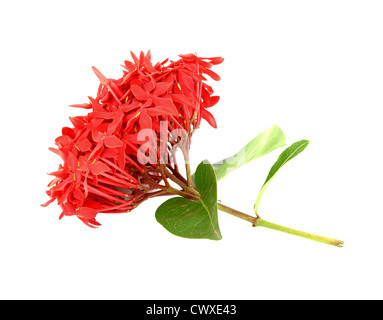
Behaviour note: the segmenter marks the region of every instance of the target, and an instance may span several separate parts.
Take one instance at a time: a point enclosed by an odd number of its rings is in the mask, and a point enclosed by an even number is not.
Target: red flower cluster
[[[101,225],[94,219],[98,213],[117,213],[130,211],[148,198],[166,194],[166,175],[168,170],[179,176],[177,166],[163,165],[139,151],[145,142],[137,138],[141,129],[151,129],[154,133],[149,140],[158,145],[161,141],[156,133],[160,133],[161,121],[166,121],[168,134],[175,129],[182,129],[189,133],[200,126],[201,118],[205,119],[211,126],[216,127],[216,123],[211,113],[205,109],[217,104],[219,96],[212,96],[213,92],[212,88],[204,82],[206,74],[216,81],[220,77],[210,69],[213,65],[222,63],[223,59],[219,57],[209,58],[200,58],[193,54],[181,55],[179,61],[165,61],[152,65],[150,50],[147,54],[141,53],[139,57],[131,53],[134,62],[126,61],[123,67],[127,70],[120,79],[107,79],[97,68],[92,67],[100,82],[96,98],[89,97],[89,103],[71,106],[90,109],[89,115],[70,118],[74,128],[63,127],[62,135],[55,140],[57,147],[49,149],[60,155],[64,162],[57,171],[50,174],[56,177],[48,186],[47,194],[51,198],[43,207],[56,200],[63,210],[61,217],[75,215],[88,226],[95,227]],[[172,147],[168,147],[165,155],[169,160],[172,156]]]

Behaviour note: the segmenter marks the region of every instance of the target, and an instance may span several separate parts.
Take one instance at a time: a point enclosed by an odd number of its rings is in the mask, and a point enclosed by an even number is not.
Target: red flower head
[[[203,117],[211,126],[216,127],[215,118],[206,109],[215,105],[219,100],[219,96],[213,96],[213,89],[204,82],[206,74],[215,80],[221,79],[210,68],[224,60],[220,57],[210,58],[200,58],[193,54],[181,55],[178,61],[166,61],[152,65],[150,51],[145,55],[142,51],[139,58],[131,52],[133,62],[125,61],[123,76],[119,79],[107,79],[95,66],[93,69],[100,82],[96,98],[89,97],[90,102],[72,106],[91,110],[88,115],[70,118],[74,128],[63,127],[62,135],[55,140],[58,149],[49,148],[63,159],[64,164],[59,166],[58,170],[51,173],[55,178],[48,186],[49,201],[44,206],[56,200],[64,212],[59,217],[75,215],[88,226],[95,227],[101,225],[94,219],[98,213],[118,213],[130,211],[148,198],[167,194],[167,174],[171,172],[182,179],[174,162],[174,148],[179,140],[171,138],[171,132],[179,128],[188,134],[188,149],[192,132],[199,127]]]

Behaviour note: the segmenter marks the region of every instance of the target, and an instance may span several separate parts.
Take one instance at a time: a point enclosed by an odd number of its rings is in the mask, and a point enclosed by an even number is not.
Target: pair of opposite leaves
[[[218,240],[222,239],[218,221],[218,205],[217,182],[238,168],[247,163],[263,156],[278,148],[282,147],[286,145],[286,137],[282,131],[278,126],[274,125],[256,137],[237,153],[233,156],[212,165],[206,160],[199,164],[193,177],[196,188],[200,194],[200,200],[192,200],[181,197],[172,198],[166,201],[157,208],[155,216],[158,222],[172,234],[185,238]],[[305,149],[309,145],[309,140],[301,140],[294,143],[283,151],[271,169],[257,197],[254,207],[255,214],[257,214],[260,201],[265,191],[272,179],[281,168],[285,164]]]

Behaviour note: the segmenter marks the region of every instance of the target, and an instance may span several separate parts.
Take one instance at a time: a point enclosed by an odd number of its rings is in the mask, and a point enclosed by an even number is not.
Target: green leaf
[[[243,148],[233,156],[225,159],[214,164],[213,165],[216,174],[217,182],[238,168],[247,163],[263,156],[269,153],[278,148],[282,147],[286,145],[286,138],[283,132],[277,125],[274,125],[268,129],[260,134],[252,140]]]
[[[205,160],[197,167],[195,175],[195,185],[200,194],[200,200],[192,200],[185,198],[178,197],[169,199],[159,206],[155,215],[158,222],[166,229],[173,234],[181,237],[195,239],[202,239],[219,240],[222,238],[219,227],[217,209],[217,182],[214,170],[209,162]]]
[[[259,205],[262,197],[266,189],[275,175],[285,164],[296,156],[300,153],[307,147],[310,142],[309,140],[301,140],[294,143],[283,151],[275,163],[270,170],[268,175],[257,197],[256,202],[254,208],[255,213],[257,214]]]

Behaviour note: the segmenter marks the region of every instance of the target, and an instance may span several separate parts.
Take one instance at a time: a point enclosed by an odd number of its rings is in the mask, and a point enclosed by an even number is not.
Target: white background
[[[0,7],[1,56],[0,65],[1,99],[0,298],[7,299],[382,299],[382,222],[382,161],[383,43],[383,3],[378,1],[193,1],[2,1]],[[212,110],[218,123],[216,131],[205,124],[193,139],[191,155],[193,169],[205,158],[213,162],[233,154],[260,132],[277,123],[282,128],[290,143],[304,138],[312,141],[309,147],[282,169],[265,194],[260,207],[261,214],[264,219],[294,228],[346,241],[343,249],[333,247],[263,228],[253,228],[244,221],[220,212],[221,241],[189,240],[170,235],[154,218],[155,209],[164,199],[148,201],[130,214],[97,216],[103,227],[91,230],[74,217],[57,218],[61,211],[55,203],[44,209],[39,205],[47,200],[45,190],[50,178],[46,173],[56,170],[61,159],[49,151],[63,126],[71,125],[67,117],[84,114],[84,110],[69,108],[70,104],[87,102],[87,96],[95,96],[98,81],[90,67],[94,65],[109,77],[116,78],[122,75],[121,63],[130,58],[129,51],[152,50],[153,60],[176,59],[178,54],[196,52],[201,56],[222,56],[226,61],[214,69],[223,80],[212,84],[222,100]],[[219,183],[219,197],[223,203],[251,214],[255,198],[271,166],[279,155],[279,150],[240,169]]]

